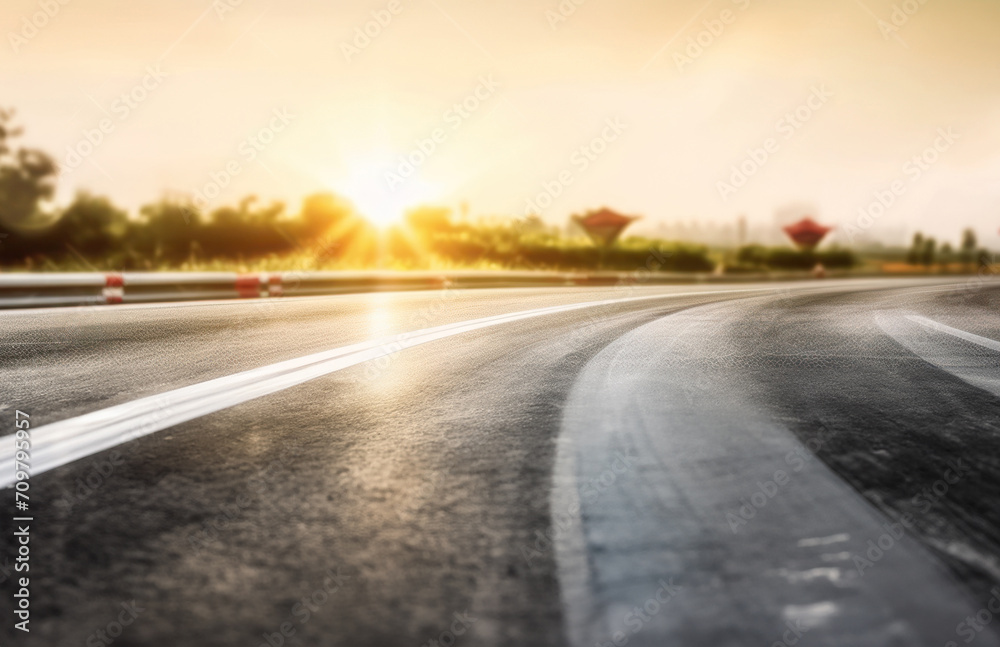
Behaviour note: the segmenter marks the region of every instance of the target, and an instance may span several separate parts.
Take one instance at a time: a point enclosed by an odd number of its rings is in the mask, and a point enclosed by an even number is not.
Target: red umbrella
[[[636,217],[624,216],[605,207],[599,210],[591,212],[584,216],[573,215],[573,220],[582,227],[595,243],[608,246],[614,243],[628,225],[639,219]]]
[[[815,248],[832,229],[817,223],[807,216],[806,218],[794,224],[783,228],[783,230],[789,237],[800,249],[809,250]]]

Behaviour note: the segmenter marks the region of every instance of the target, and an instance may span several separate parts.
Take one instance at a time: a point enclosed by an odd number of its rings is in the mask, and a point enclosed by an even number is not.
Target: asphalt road
[[[0,312],[0,433],[0,481],[10,486],[15,409],[31,415],[30,634],[14,630],[15,582],[14,489],[2,492],[0,646],[15,645],[443,645],[929,645],[1000,645],[1000,591],[1000,471],[1000,288],[974,280],[863,281],[671,288],[543,289],[393,293],[262,301]]]

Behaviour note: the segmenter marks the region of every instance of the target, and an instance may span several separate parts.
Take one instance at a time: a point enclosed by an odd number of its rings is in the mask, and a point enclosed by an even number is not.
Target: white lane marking
[[[807,538],[799,540],[796,545],[799,547],[809,547],[824,546],[836,543],[846,542],[850,540],[850,535],[847,533],[841,533],[823,537]]]
[[[945,333],[995,351],[1000,351],[1000,342],[951,327],[919,315],[907,315],[907,319],[928,328]]]
[[[404,333],[386,338],[351,345],[293,359],[192,385],[35,428],[31,433],[31,474],[36,475],[93,454],[172,426],[266,395],[277,392],[328,374],[425,343],[505,323],[592,307],[659,299],[752,292],[769,292],[775,288],[742,289],[663,294],[560,305],[482,318]],[[0,448],[0,489],[14,484],[15,443],[12,435]]]
[[[910,288],[908,294],[940,293],[943,292],[960,292],[963,290],[968,288],[969,283],[967,280],[962,282],[953,282],[945,283],[942,287],[923,289]]]
[[[964,352],[951,345],[943,344],[943,338],[934,333],[946,334],[991,350],[1000,350],[1000,342],[947,326],[918,315],[908,315],[891,311],[881,311],[873,314],[877,325],[888,335],[919,358],[969,384],[1000,398],[1000,371],[994,358],[971,352],[971,348]],[[927,329],[934,331],[928,334]]]

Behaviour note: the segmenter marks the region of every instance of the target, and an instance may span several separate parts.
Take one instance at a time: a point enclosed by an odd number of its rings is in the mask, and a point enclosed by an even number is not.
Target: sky
[[[321,191],[341,192],[371,218],[388,222],[415,204],[466,205],[471,215],[538,215],[560,225],[572,214],[605,205],[643,218],[639,231],[670,221],[732,223],[743,213],[752,225],[768,225],[791,204],[857,240],[899,239],[917,230],[956,242],[962,226],[975,226],[983,242],[1000,246],[1000,6],[996,0],[389,0],[5,0],[0,11],[0,105],[15,108],[26,133],[21,144],[46,150],[61,164],[58,200],[65,204],[81,188],[103,195],[132,210],[164,196],[188,196],[210,208],[235,203],[248,194],[297,206],[304,195]]]

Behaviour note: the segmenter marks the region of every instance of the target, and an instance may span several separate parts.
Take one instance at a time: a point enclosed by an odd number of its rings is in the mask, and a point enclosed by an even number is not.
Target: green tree
[[[53,159],[41,151],[21,148],[14,149],[10,141],[21,135],[23,130],[9,125],[15,113],[11,110],[0,109],[0,223],[5,227],[15,229],[37,228],[43,219],[40,209],[42,203],[54,196],[57,165]]]
[[[190,205],[165,199],[155,203],[143,206],[140,211],[141,219],[131,224],[128,239],[134,249],[146,255],[148,259],[159,263],[174,264],[182,262],[190,258],[197,248],[197,243],[203,235],[201,214],[191,209]]]
[[[203,250],[211,257],[239,258],[262,256],[291,250],[295,244],[283,234],[282,227],[288,219],[284,216],[284,204],[277,202],[255,209],[256,196],[250,196],[242,200],[237,207],[222,207],[212,212],[207,223],[203,228],[203,235],[200,243]]]
[[[961,245],[960,260],[964,265],[971,265],[976,256],[976,250],[978,242],[977,237],[974,230],[970,228],[966,228],[963,232]]]
[[[952,246],[949,242],[945,242],[940,249],[940,255],[939,259],[940,263],[946,265],[950,263],[953,259],[954,255],[954,251]]]
[[[912,243],[907,255],[907,262],[912,265],[920,263],[922,254],[924,247],[924,239],[922,233],[918,232],[914,234]]]
[[[741,264],[758,267],[766,265],[768,250],[764,247],[760,245],[752,244],[740,248],[737,253],[737,262]]]
[[[95,196],[82,191],[63,213],[56,224],[48,233],[63,248],[69,247],[88,258],[103,259],[119,248],[128,229],[128,214],[113,205],[108,198]]]
[[[920,261],[925,267],[929,267],[934,264],[936,256],[936,242],[934,238],[930,237],[923,241],[923,246],[920,253]]]
[[[320,240],[329,234],[337,238],[356,227],[358,219],[351,204],[339,196],[329,193],[321,193],[308,196],[304,199],[298,220],[297,235],[304,242],[311,242]]]
[[[997,264],[995,259],[995,255],[990,253],[987,249],[979,249],[975,257],[978,258],[979,271],[988,271],[991,273],[997,273]]]

